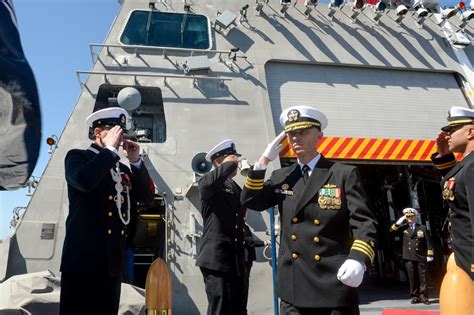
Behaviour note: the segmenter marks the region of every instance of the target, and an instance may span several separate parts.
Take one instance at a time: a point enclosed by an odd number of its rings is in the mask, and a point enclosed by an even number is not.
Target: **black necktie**
[[[304,165],[302,169],[303,175],[303,179],[306,184],[309,178],[309,173],[310,167],[308,165]]]

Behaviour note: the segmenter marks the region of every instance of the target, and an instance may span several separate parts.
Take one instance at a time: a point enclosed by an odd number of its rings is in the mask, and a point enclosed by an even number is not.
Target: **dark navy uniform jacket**
[[[255,261],[257,257],[255,248],[257,247],[261,247],[265,246],[265,243],[261,240],[257,238],[255,238],[251,231],[249,226],[246,223],[243,230],[244,234],[245,246],[246,244],[245,251],[245,261],[247,262],[251,262]]]
[[[427,261],[426,257],[434,254],[429,233],[427,230],[426,226],[415,223],[415,229],[410,228],[409,224],[406,223],[399,226],[393,224],[389,230],[393,233],[398,233],[403,235],[403,259],[407,260],[416,261],[420,261],[425,262]]]
[[[61,266],[61,271],[68,272],[89,272],[108,271],[111,276],[120,275],[123,268],[123,254],[126,238],[126,227],[120,219],[114,199],[116,194],[115,185],[109,170],[115,167],[120,158],[108,149],[102,149],[93,143],[90,148],[86,150],[76,149],[69,151],[65,159],[65,169],[69,201],[69,212],[66,222],[66,234],[63,247]],[[139,170],[132,165],[130,170],[125,164],[120,164],[120,171],[128,175],[122,175],[123,183],[131,186],[130,195],[131,203],[139,201],[148,202],[152,200],[151,181],[143,161]],[[122,213],[126,214],[127,204],[127,199],[124,188],[123,196],[125,201],[122,205]]]
[[[232,162],[226,162],[212,171],[204,175],[199,181],[198,185],[201,198],[201,211],[204,227],[203,234],[200,240],[200,244],[197,257],[196,265],[200,267],[223,272],[238,272],[242,277],[245,273],[244,256],[244,232],[243,234],[245,212],[240,203],[241,188],[234,181],[226,178],[237,169],[237,164]]]
[[[441,185],[443,192],[443,197],[449,208],[449,218],[451,225],[451,235],[456,264],[465,271],[474,281],[474,153],[472,152],[461,161],[456,163],[455,155],[451,154],[436,158],[437,152],[431,156],[434,163],[443,175]]]
[[[271,178],[264,183],[265,171],[250,171],[241,198],[243,206],[261,211],[278,204],[281,222],[281,232],[278,259],[277,284],[278,295],[281,299],[298,307],[309,308],[331,308],[358,305],[357,289],[345,285],[336,278],[338,270],[345,260],[349,258],[357,260],[369,267],[375,255],[376,221],[373,213],[369,207],[366,194],[362,186],[357,169],[353,166],[330,162],[322,155],[305,186],[300,168],[297,163],[287,167],[273,171]]]

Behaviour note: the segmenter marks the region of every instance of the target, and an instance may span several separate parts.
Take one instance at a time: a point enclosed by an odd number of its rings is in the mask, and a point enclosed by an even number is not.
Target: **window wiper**
[[[185,45],[184,44],[184,33],[185,25],[188,13],[188,11],[185,11],[183,19],[181,25],[181,31],[180,29],[181,37],[181,46]]]
[[[153,10],[150,10],[148,14],[148,16],[146,28],[146,36],[145,45],[148,45],[149,34],[151,26],[151,21]]]

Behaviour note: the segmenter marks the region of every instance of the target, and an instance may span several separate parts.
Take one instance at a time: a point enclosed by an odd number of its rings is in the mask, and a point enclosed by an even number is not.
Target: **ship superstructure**
[[[441,237],[446,211],[442,205],[437,175],[428,158],[435,150],[434,139],[451,106],[471,106],[474,80],[471,63],[473,52],[468,15],[461,12],[459,7],[441,9],[431,1],[415,3],[387,2],[383,9],[379,2],[368,5],[360,2],[319,4],[315,1],[238,0],[166,1],[125,0],[103,44],[90,44],[93,69],[77,72],[81,93],[33,196],[13,236],[0,244],[1,258],[0,278],[48,269],[58,273],[68,207],[66,184],[64,177],[64,158],[69,149],[88,147],[86,117],[94,111],[110,106],[123,88],[134,87],[141,95],[141,105],[130,110],[135,138],[140,142],[143,159],[158,189],[153,205],[143,205],[136,224],[135,257],[138,285],[142,285],[147,268],[155,257],[160,256],[166,259],[173,277],[174,314],[204,314],[207,304],[201,272],[194,264],[202,226],[197,181],[207,169],[201,154],[223,139],[232,138],[249,162],[253,163],[272,139],[282,130],[278,118],[282,110],[294,105],[309,105],[320,109],[328,116],[329,124],[319,150],[328,158],[358,165],[380,223],[380,241],[375,264],[370,272],[371,279],[402,278],[397,261],[397,242],[388,236],[389,225],[404,207],[412,206],[421,210],[421,220],[428,223],[433,234],[438,235],[436,271],[441,275],[444,245]],[[273,308],[271,266],[259,251],[259,258],[252,271],[249,309],[251,313],[270,314]],[[269,213],[249,212],[248,222],[257,237],[268,240]],[[280,163],[274,161],[273,169],[294,162],[295,156],[285,141],[280,154]],[[245,177],[241,176],[236,180],[242,185]]]

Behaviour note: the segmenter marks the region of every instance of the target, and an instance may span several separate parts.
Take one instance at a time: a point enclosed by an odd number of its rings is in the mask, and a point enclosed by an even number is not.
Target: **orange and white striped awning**
[[[406,161],[421,162],[431,162],[430,155],[436,151],[436,144],[434,140],[422,140],[390,139],[360,138],[338,137],[323,137],[318,144],[318,152],[322,153],[327,159],[362,160],[393,161],[402,162]],[[280,151],[280,158],[297,158],[290,145],[287,136],[282,142],[282,147]]]

